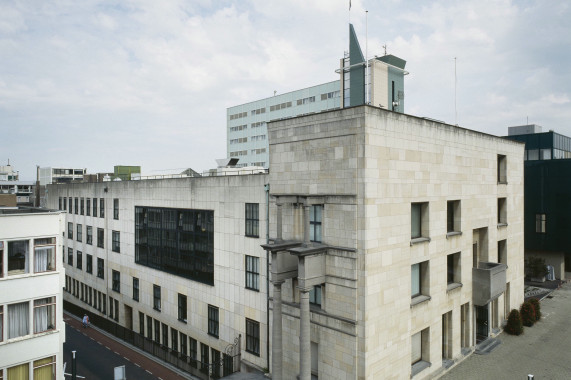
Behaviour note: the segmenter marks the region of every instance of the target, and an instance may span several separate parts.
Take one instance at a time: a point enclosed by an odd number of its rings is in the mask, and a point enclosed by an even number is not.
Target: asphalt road
[[[82,380],[83,377],[88,380],[103,379],[107,380],[114,379],[114,367],[125,365],[126,371],[127,379],[156,380],[157,377],[148,373],[142,368],[137,366],[127,359],[86,335],[83,331],[79,331],[75,328],[66,323],[66,341],[64,344],[64,363],[66,363],[65,374],[71,374],[72,366],[72,351],[76,350],[76,359],[78,380]],[[71,378],[71,376],[65,376],[66,380]]]

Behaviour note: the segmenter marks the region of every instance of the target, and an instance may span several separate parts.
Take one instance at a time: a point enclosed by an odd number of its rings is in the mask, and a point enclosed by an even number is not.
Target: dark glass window
[[[91,200],[92,199],[88,198],[86,200],[86,215],[88,216],[92,215],[90,214],[91,212]]]
[[[92,274],[92,263],[93,259],[92,255],[88,254],[86,254],[86,272]]]
[[[251,256],[245,255],[246,277],[246,289],[259,290],[259,258]]]
[[[314,205],[310,207],[310,241],[317,242],[322,242],[322,215],[323,205]]]
[[[153,285],[153,308],[158,311],[162,310],[161,309],[161,287],[157,285]]]
[[[68,265],[73,266],[73,250],[72,248],[68,248]]]
[[[119,199],[115,198],[113,201],[113,218],[116,220],[120,219],[119,218]]]
[[[260,327],[259,322],[254,321],[246,318],[246,351],[259,356],[260,354]]]
[[[81,224],[77,224],[77,233],[76,238],[78,242],[82,242],[82,226]]]
[[[78,214],[79,204],[77,196],[74,200],[74,213],[77,215]]]
[[[69,203],[69,211],[70,215],[72,213],[73,203],[73,199],[71,197],[68,199]]]
[[[309,300],[310,304],[311,304],[321,307],[322,301],[322,287],[321,285],[317,285],[313,287],[313,288],[309,293]]]
[[[87,233],[86,239],[86,243],[90,245],[92,244],[92,238],[93,240],[92,231],[92,226],[86,226],[86,235]]]
[[[251,237],[259,237],[259,203],[245,203],[245,220],[246,228],[245,235]]]
[[[73,224],[72,222],[68,222],[68,237],[69,239],[73,239]]]
[[[214,336],[218,339],[219,333],[219,308],[211,305],[208,305],[208,334]]]
[[[115,252],[119,253],[120,251],[120,232],[118,231],[112,231],[112,251]]]
[[[93,217],[97,217],[97,198],[93,198]]]
[[[178,296],[178,319],[186,323],[187,321],[187,296],[184,295],[179,293]]]
[[[76,265],[78,269],[82,270],[82,253],[81,251],[77,251],[76,253],[77,259]]]
[[[155,342],[160,344],[160,321],[155,319],[154,322],[154,332]]]
[[[97,246],[100,248],[104,248],[104,229],[100,228],[98,228],[97,231]]]
[[[187,340],[187,336],[181,332],[180,333],[180,352],[182,356],[187,356],[188,354]]]
[[[174,352],[178,352],[178,331],[175,329],[171,328],[171,350]]]
[[[148,339],[152,339],[153,335],[152,333],[153,329],[153,321],[152,317],[148,316],[147,317],[147,337]]]
[[[214,285],[214,211],[201,210],[158,208],[135,206],[135,263],[207,284]]]
[[[113,270],[112,273],[112,290],[116,292],[120,292],[120,272],[115,270]]]
[[[105,203],[103,198],[100,198],[100,217],[103,218],[104,218],[105,214],[104,212],[105,208]]]
[[[104,279],[104,259],[100,258],[98,258],[97,261],[97,277]]]
[[[85,202],[84,198],[81,198],[80,201],[80,215],[84,215],[85,211]]]
[[[168,348],[169,343],[168,338],[168,327],[166,324],[162,323],[162,345],[167,348]]]
[[[133,277],[133,300],[138,301],[139,301],[139,279],[135,277]]]
[[[139,312],[139,334],[144,337],[145,331],[145,322],[144,318],[145,318],[144,314],[141,312]]]

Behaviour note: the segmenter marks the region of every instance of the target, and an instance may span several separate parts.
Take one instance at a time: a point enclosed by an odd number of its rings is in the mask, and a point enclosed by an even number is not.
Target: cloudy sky
[[[354,24],[364,51],[367,19],[369,56],[382,54],[386,43],[388,52],[406,60],[409,74],[405,79],[406,113],[455,123],[454,98],[454,57],[457,57],[457,123],[464,127],[498,135],[507,134],[507,126],[534,123],[571,136],[571,7],[567,1],[439,1],[353,0],[350,13],[348,0],[243,0],[239,1],[171,0],[104,1],[86,0],[41,0],[21,1],[1,0],[0,5],[0,166],[9,161],[21,174],[22,179],[34,179],[35,165],[87,168],[89,173],[111,171],[114,165],[141,165],[145,175],[179,172],[188,166],[199,171],[214,167],[216,158],[226,157],[226,108],[253,100],[337,79],[335,70],[348,44],[348,20]]]

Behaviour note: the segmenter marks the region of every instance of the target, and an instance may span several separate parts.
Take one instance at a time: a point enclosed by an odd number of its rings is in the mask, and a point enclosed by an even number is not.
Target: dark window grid
[[[98,228],[97,231],[97,246],[100,248],[104,248],[104,229]]]
[[[112,290],[120,293],[120,272],[113,270],[112,273]]]
[[[139,312],[139,334],[144,337],[145,331],[145,317],[143,313],[141,312]]]
[[[255,203],[246,203],[245,208],[245,212],[246,216],[245,221],[246,228],[245,235],[251,237],[259,237],[259,204]]]
[[[171,328],[171,350],[174,352],[178,352],[178,330]]]
[[[120,219],[119,218],[119,199],[114,199],[113,204],[113,218],[116,220]]]
[[[86,272],[91,274],[92,272],[92,262],[93,258],[92,255],[88,254],[86,256]]]
[[[219,309],[216,307],[209,305],[208,308],[208,334],[213,336],[217,338],[219,337]]]
[[[112,231],[112,251],[115,252],[120,253],[120,232],[116,231]]]
[[[93,217],[97,217],[97,198],[93,198],[93,211],[92,215]]]
[[[149,340],[152,339],[153,335],[153,320],[151,316],[147,316],[147,337]]]
[[[76,239],[78,242],[82,242],[82,226],[81,224],[77,224],[76,227],[77,231],[76,232]]]
[[[137,278],[133,278],[133,300],[138,301],[139,301],[139,279]]]
[[[100,216],[102,218],[104,218],[105,214],[105,200],[102,198],[100,198],[100,208],[99,206]]]
[[[90,216],[91,214],[91,198],[87,198],[86,201],[86,216]]]
[[[69,200],[69,212],[71,215],[72,211],[72,207],[73,209],[72,202],[73,204],[73,200],[71,197],[67,200]]]
[[[73,250],[72,248],[68,248],[68,265],[73,266]]]
[[[158,311],[161,311],[161,287],[156,285],[153,285],[153,308]]]
[[[162,323],[162,346],[165,346],[163,347],[168,348],[169,344],[169,338],[168,327],[166,324]]]
[[[75,198],[74,201],[74,212],[77,216],[78,212],[79,206],[78,198]]]
[[[310,240],[313,242],[322,242],[322,218],[323,206],[319,205],[314,206],[310,207]]]
[[[190,360],[190,365],[195,368],[197,367],[198,346],[198,341],[192,338],[189,338],[189,354],[191,361]]]
[[[104,259],[100,258],[98,258],[97,261],[97,277],[103,279],[104,279]]]
[[[154,334],[155,342],[160,344],[160,321],[155,319],[154,322]]]
[[[310,304],[315,305],[321,307],[322,301],[322,287],[321,285],[317,285],[313,287],[313,288],[309,293],[309,300]]]
[[[72,222],[68,222],[68,237],[69,239],[73,239],[73,224]]]
[[[260,355],[260,327],[258,322],[252,320],[246,319],[246,351],[258,356]]]
[[[213,211],[155,208],[150,208],[135,206],[135,263],[210,285],[214,284],[214,242],[213,223],[214,215]]]
[[[187,322],[187,296],[180,294],[178,294],[178,320],[179,320],[185,323]]]
[[[246,288],[253,290],[259,290],[259,258],[251,256],[246,256]]]
[[[85,202],[84,198],[81,198],[80,203],[80,215],[84,215],[85,211]]]
[[[92,230],[92,226],[86,226],[86,242],[87,244],[92,245],[93,234]]]
[[[181,332],[180,333],[180,352],[181,356],[185,357],[189,354],[188,353],[187,336]]]
[[[83,262],[82,257],[82,252],[78,251],[76,252],[77,260],[76,265],[77,269],[83,270],[82,269],[82,264]]]

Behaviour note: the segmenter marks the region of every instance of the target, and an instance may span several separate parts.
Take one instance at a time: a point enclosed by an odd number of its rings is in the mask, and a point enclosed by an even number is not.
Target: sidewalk
[[[180,379],[197,379],[189,374],[181,372],[168,364],[160,361],[134,347],[111,336],[105,332],[92,325],[88,328],[84,329],[79,318],[64,311],[64,320],[66,324],[84,333],[89,337],[111,350],[144,369],[149,373],[161,380]]]
[[[536,380],[557,379],[571,379],[571,357],[569,351],[571,344],[571,325],[569,317],[571,313],[571,283],[565,283],[541,301],[542,318],[532,327],[524,327],[524,334],[517,336],[512,336],[506,333],[502,333],[499,338],[503,343],[488,355],[477,355],[473,354],[441,377],[440,380],[450,380],[461,379],[466,380],[495,379],[526,380],[528,374],[534,375]]]

